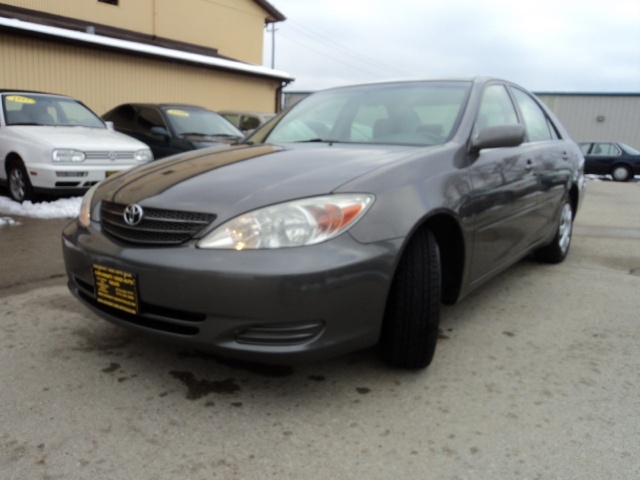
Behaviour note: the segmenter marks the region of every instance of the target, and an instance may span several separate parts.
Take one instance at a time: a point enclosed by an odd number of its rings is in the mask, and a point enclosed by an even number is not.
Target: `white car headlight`
[[[312,245],[334,238],[344,232],[362,217],[374,200],[374,196],[367,194],[338,194],[326,196],[309,198],[284,203],[263,208],[244,214],[229,221],[217,228],[198,242],[198,247],[208,249],[271,249]]]
[[[52,153],[52,161],[62,163],[74,163],[83,162],[85,159],[85,153],[81,151],[77,150],[69,149],[55,149]]]
[[[96,184],[87,191],[83,197],[80,208],[78,219],[79,223],[84,227],[89,227],[91,220],[91,209],[92,199],[95,192],[99,184]]]
[[[153,155],[150,149],[146,148],[148,149],[143,149],[137,150],[134,154],[134,159],[139,162],[145,162],[150,161],[154,159]]]

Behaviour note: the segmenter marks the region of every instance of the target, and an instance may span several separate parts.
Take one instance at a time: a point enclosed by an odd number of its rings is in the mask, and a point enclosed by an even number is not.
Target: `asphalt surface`
[[[66,289],[59,237],[66,220],[34,220],[17,218],[23,225],[0,227],[0,480],[60,479],[377,479],[498,480],[529,479],[632,480],[640,477],[640,183],[588,182],[588,192],[577,221],[569,259],[555,267],[524,260],[455,306],[444,308],[441,336],[433,365],[421,372],[388,369],[371,349],[325,362],[289,367],[274,367],[225,361],[146,338],[100,320],[79,304]]]

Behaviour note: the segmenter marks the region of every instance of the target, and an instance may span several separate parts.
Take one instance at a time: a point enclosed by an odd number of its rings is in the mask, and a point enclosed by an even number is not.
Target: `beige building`
[[[294,79],[287,74],[261,66],[265,24],[286,20],[282,14],[265,0],[65,0],[5,0],[0,2],[0,89],[15,88],[66,94],[81,100],[100,115],[118,104],[129,102],[176,102],[200,105],[214,110],[235,109],[274,112],[281,103],[282,88]]]

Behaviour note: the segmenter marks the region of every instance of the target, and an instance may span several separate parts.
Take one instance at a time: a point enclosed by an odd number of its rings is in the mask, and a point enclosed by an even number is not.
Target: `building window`
[[[117,6],[119,2],[117,1],[119,0],[98,0],[98,2],[103,3],[112,4],[110,5],[115,5]]]

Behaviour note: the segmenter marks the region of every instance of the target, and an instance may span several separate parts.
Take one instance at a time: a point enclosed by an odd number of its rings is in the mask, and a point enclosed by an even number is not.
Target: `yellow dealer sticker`
[[[93,264],[93,271],[96,299],[99,303],[133,314],[138,314],[137,281],[135,274],[119,270],[96,264]]]
[[[189,113],[185,111],[181,110],[171,109],[169,110],[167,110],[167,114],[177,116],[185,117],[189,117]]]
[[[22,96],[7,96],[6,99],[13,102],[27,104],[35,104],[36,100],[34,99]]]

